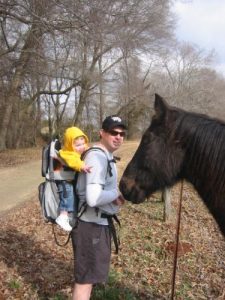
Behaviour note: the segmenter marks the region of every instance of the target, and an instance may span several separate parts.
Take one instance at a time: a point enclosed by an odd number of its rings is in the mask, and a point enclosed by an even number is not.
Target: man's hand
[[[121,195],[119,195],[112,203],[115,205],[122,206],[125,202],[125,200],[123,196]]]

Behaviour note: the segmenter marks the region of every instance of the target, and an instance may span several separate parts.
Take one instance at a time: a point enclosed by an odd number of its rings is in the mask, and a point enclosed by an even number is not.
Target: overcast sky
[[[203,48],[209,51],[213,49],[217,52],[218,65],[218,69],[225,74],[225,0],[177,0],[174,5],[175,12],[178,16],[177,29],[176,33],[179,40],[188,41],[197,44],[201,48]]]

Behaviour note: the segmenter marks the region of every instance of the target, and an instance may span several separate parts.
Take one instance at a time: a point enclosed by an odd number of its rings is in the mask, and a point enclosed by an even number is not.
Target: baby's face
[[[84,137],[80,137],[76,139],[73,142],[73,147],[74,151],[75,151],[81,154],[85,151],[85,139]]]

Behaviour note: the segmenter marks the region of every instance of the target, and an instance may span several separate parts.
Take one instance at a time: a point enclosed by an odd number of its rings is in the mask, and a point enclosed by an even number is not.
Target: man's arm
[[[91,173],[86,174],[86,198],[87,204],[91,207],[97,207],[103,205],[108,204],[115,200],[119,195],[117,188],[109,190],[104,189],[106,178],[110,174],[107,174],[108,170],[108,161],[105,154],[99,151],[94,151],[96,152],[89,153],[85,159],[85,163],[90,166],[92,166]]]
[[[86,200],[89,206],[92,207],[96,207],[107,204],[112,202],[117,198],[119,194],[117,189],[111,190],[110,191],[104,190],[103,189],[102,185],[96,183],[94,184],[88,184],[86,188]]]

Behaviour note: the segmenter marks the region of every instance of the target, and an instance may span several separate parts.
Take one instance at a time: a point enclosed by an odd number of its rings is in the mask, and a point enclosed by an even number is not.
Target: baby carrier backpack
[[[45,221],[53,224],[52,228],[56,244],[60,246],[65,246],[69,241],[70,233],[65,243],[60,244],[57,239],[54,227],[54,225],[59,214],[59,205],[60,201],[59,192],[57,184],[59,183],[63,183],[67,180],[73,180],[74,184],[77,179],[78,173],[77,173],[66,165],[64,161],[60,158],[59,153],[60,148],[61,150],[61,144],[57,138],[42,148],[42,158],[41,173],[45,180],[38,186],[39,198],[41,209],[42,215]],[[78,204],[75,200],[74,207],[75,205],[75,211],[77,211]],[[75,220],[75,214],[74,212],[73,220]]]
[[[68,167],[58,154],[59,150],[61,149],[61,145],[58,139],[54,139],[56,140],[51,141],[48,145],[44,146],[42,152],[42,163],[41,172],[43,177],[45,177],[45,181],[40,184],[38,188],[39,192],[39,199],[41,206],[43,216],[46,222],[50,222],[54,224],[57,217],[59,213],[59,204],[60,200],[59,195],[57,184],[58,182],[62,182],[66,180],[73,180],[76,178],[75,171]]]
[[[61,148],[61,144],[57,138],[42,148],[42,163],[41,170],[42,176],[46,179],[38,187],[41,210],[44,220],[53,224],[53,232],[56,244],[60,246],[65,246],[69,242],[70,236],[69,232],[68,238],[64,244],[60,244],[57,239],[54,228],[55,221],[59,214],[59,206],[60,200],[58,188],[56,183],[61,183],[66,180],[73,180],[75,188],[78,179],[79,173],[68,167],[63,160],[59,155],[59,151]],[[74,187],[75,198],[74,205],[74,212],[72,218],[75,225],[76,221],[86,209],[86,203],[78,213],[79,202],[79,198],[75,191]],[[115,160],[109,160],[106,153],[102,148],[96,147],[91,147],[82,154],[81,159],[83,159],[88,152],[93,151],[100,151],[104,152],[107,158],[108,164],[108,168],[107,173],[112,177],[111,171],[111,167],[110,163]],[[114,157],[116,160],[120,158]]]

